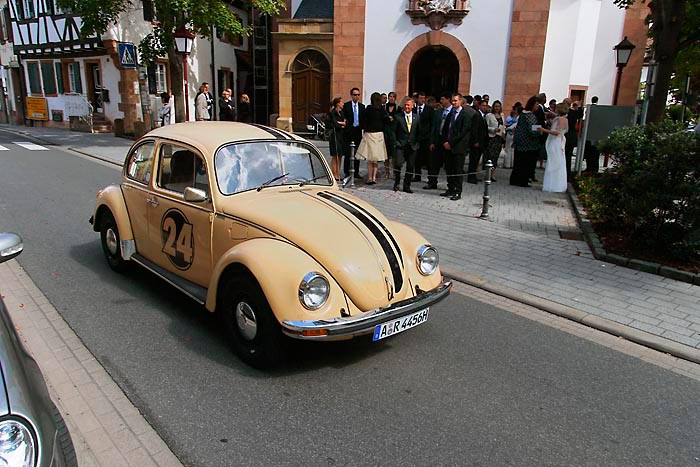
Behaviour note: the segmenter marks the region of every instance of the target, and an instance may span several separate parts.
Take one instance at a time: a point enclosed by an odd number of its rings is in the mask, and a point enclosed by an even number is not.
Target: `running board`
[[[207,289],[197,285],[178,276],[155,264],[138,253],[134,253],[131,257],[131,260],[137,263],[146,269],[152,272],[188,296],[202,305],[205,305],[207,294]]]

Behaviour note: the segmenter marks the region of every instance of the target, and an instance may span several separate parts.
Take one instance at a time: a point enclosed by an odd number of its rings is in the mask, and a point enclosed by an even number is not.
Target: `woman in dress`
[[[328,122],[330,125],[330,131],[329,146],[331,157],[331,167],[334,178],[339,182],[340,176],[340,162],[343,156],[343,150],[344,146],[343,137],[343,131],[346,125],[346,121],[342,111],[343,107],[343,103],[341,97],[335,97],[331,103]]]
[[[514,133],[514,141],[513,146],[515,150],[514,164],[510,179],[510,185],[525,187],[529,187],[529,179],[534,170],[540,150],[540,126],[533,112],[538,104],[537,96],[532,96],[527,102],[525,107],[519,117]]]
[[[376,184],[376,177],[378,169],[378,163],[387,160],[387,155],[384,137],[384,127],[388,121],[388,117],[381,105],[381,94],[375,91],[371,96],[370,100],[371,104],[366,107],[361,119],[360,124],[363,130],[363,134],[362,139],[356,154],[357,159],[364,159],[368,161],[368,174],[367,185],[372,185]]]
[[[565,192],[567,188],[567,177],[565,147],[565,135],[568,130],[568,121],[566,117],[568,110],[568,105],[564,103],[556,104],[556,117],[552,120],[551,129],[540,128],[540,132],[548,134],[546,143],[547,159],[543,184],[543,191],[548,192]]]
[[[501,101],[497,100],[493,102],[492,108],[490,113],[486,114],[485,119],[487,124],[489,141],[487,149],[486,159],[491,161],[493,165],[492,176],[492,181],[496,181],[495,172],[499,156],[504,143],[505,129],[504,119],[502,113],[502,106]]]

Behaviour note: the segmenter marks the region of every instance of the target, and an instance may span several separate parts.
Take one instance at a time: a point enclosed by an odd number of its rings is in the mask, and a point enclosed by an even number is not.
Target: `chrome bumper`
[[[405,300],[390,305],[386,307],[368,311],[356,316],[344,318],[343,317],[323,320],[309,321],[282,321],[282,329],[285,334],[294,338],[308,340],[329,340],[372,333],[377,325],[399,318],[424,309],[436,304],[448,296],[451,289],[452,281],[443,279],[441,284],[435,288]]]

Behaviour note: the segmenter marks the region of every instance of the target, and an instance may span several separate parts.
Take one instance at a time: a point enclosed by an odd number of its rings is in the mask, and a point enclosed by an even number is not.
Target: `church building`
[[[489,94],[492,102],[499,98],[507,110],[517,101],[525,102],[529,96],[542,92],[559,102],[567,96],[588,104],[592,96],[598,96],[600,104],[612,104],[617,74],[616,57],[613,47],[626,38],[636,46],[621,78],[618,105],[636,105],[647,39],[647,7],[639,1],[629,10],[620,9],[610,0],[288,0],[287,18],[277,19],[273,34],[273,74],[277,77],[273,101],[279,104],[277,124],[281,127],[304,125],[310,114],[328,111],[330,99],[337,95],[348,101],[351,87],[361,88],[363,102],[367,103],[372,92],[396,91],[399,98],[419,90],[433,96],[445,91],[467,94]]]

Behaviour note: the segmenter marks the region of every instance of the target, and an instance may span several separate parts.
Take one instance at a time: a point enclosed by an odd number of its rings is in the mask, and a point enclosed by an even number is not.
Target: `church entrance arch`
[[[324,55],[316,50],[305,50],[298,54],[292,65],[292,118],[295,131],[306,131],[306,125],[310,115],[320,113],[327,113],[329,109],[330,95],[330,64]]]
[[[409,69],[409,89],[411,92],[418,91],[424,92],[437,98],[442,92],[453,92],[458,90],[459,80],[459,71],[460,65],[455,54],[450,50],[443,46],[429,46],[418,51],[414,56]]]
[[[396,90],[399,96],[408,94],[415,91],[423,91],[429,94],[442,91],[453,92],[470,93],[471,73],[472,66],[469,53],[461,41],[454,36],[441,30],[435,30],[417,36],[405,46],[398,59],[396,69]],[[411,86],[420,86],[430,78],[421,77],[425,73],[432,73],[432,70],[417,70],[423,60],[428,62],[427,68],[433,68],[437,59],[444,61],[443,67],[449,69],[454,68],[454,60],[456,60],[456,82],[454,82],[454,73],[447,77],[451,81],[443,83],[454,88],[429,91],[434,88],[430,84],[429,89],[416,89]],[[436,78],[436,83],[442,82]]]

